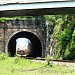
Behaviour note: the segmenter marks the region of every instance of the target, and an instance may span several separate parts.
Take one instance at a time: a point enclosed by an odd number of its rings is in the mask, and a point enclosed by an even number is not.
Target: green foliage
[[[17,21],[17,20],[33,20],[34,24],[37,29],[37,27],[40,27],[42,22],[40,20],[42,20],[43,19],[43,22],[45,22],[45,17],[44,16],[14,16],[14,17],[0,17],[0,22],[5,22],[10,20],[16,20]],[[44,29],[45,30],[45,25],[42,26]],[[43,23],[44,24],[44,23]]]
[[[51,55],[47,55],[47,57],[45,58],[47,62],[48,67],[49,66],[52,67],[52,60],[50,56]]]
[[[12,57],[14,58],[8,57],[10,58],[3,60],[5,61],[1,60],[3,61],[0,61],[0,75],[75,75],[75,71],[73,67],[73,63],[72,65],[65,66],[67,65],[60,65],[62,66],[58,65],[54,65],[51,67],[47,65],[45,64],[47,63],[43,62],[37,61],[39,62],[32,60],[33,61],[24,58],[23,60],[23,58],[18,60],[20,61],[16,64],[15,62],[14,64],[14,59],[16,58]]]
[[[2,53],[0,53],[0,60],[4,60],[8,58],[8,56],[6,54]]]
[[[52,45],[55,40],[54,49],[55,54],[54,57],[56,59],[62,59],[60,58],[64,59],[68,59],[69,60],[70,59],[71,60],[75,59],[75,14],[69,14],[65,15],[50,15],[46,16],[46,20],[47,19],[50,26],[49,30],[50,29],[51,29],[50,33],[51,31],[50,36],[50,46],[52,46]]]
[[[72,38],[72,36],[73,30],[71,28],[68,28],[64,29],[64,31],[60,34],[59,38],[62,48],[61,46],[61,51],[60,52],[63,58],[64,56],[64,55],[66,47]]]
[[[50,45],[50,49],[54,42],[54,50],[53,48],[54,52],[55,56],[54,54],[55,59],[62,59],[60,58],[64,59],[73,60],[75,59],[75,14],[65,14],[67,15],[63,14],[65,15],[46,15],[42,18],[45,18],[48,22],[49,23],[48,25],[49,33],[50,43],[49,47]],[[0,18],[0,21],[3,22],[7,20],[17,19],[21,20],[20,19],[26,20],[30,18],[34,18],[35,22],[36,27],[35,25],[36,29],[38,25],[39,27],[39,17],[37,16],[17,16],[15,17],[4,17]],[[47,28],[45,27],[44,27],[45,29]]]
[[[15,58],[14,56],[14,63],[16,64],[20,62],[20,57],[16,56]]]
[[[49,34],[51,35],[53,32],[54,26],[55,28],[55,24],[56,18],[55,20],[55,15],[46,15],[45,18],[49,24]]]
[[[7,20],[11,20],[11,18],[5,17],[1,17],[0,20],[0,22],[5,22]]]
[[[26,20],[27,16],[16,16],[14,17],[2,17],[0,18],[0,22],[4,22],[8,20],[16,20],[17,19],[22,20]]]
[[[75,59],[75,29],[72,35],[72,38],[70,42],[67,46],[66,50],[65,51],[65,59],[71,59],[71,60]]]

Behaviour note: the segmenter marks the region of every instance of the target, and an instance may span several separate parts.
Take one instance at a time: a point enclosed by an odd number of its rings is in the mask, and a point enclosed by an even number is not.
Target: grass
[[[8,57],[4,55],[2,55],[4,56],[0,55],[0,75],[75,75],[75,71],[73,67],[64,65],[63,66],[55,65],[53,63],[52,67],[46,64],[47,63],[36,62],[26,59],[16,57],[10,58],[12,57]]]

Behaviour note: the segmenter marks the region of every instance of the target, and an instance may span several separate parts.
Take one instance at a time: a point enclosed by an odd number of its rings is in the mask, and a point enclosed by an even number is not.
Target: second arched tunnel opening
[[[17,33],[11,37],[8,43],[8,53],[10,53],[10,56],[14,57],[16,53],[16,39],[21,38],[26,38],[30,40],[32,44],[31,53],[27,56],[30,57],[42,57],[42,47],[41,42],[38,37],[34,34],[30,32],[24,31],[22,31]]]

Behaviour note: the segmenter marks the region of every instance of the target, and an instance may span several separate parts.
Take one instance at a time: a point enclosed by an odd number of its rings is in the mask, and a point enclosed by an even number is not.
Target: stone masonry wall
[[[12,21],[7,21],[4,23],[0,23],[0,51],[4,51],[4,48],[6,53],[8,52],[8,44],[11,37],[15,35],[13,34],[19,33],[17,32],[25,31],[30,32],[36,35],[39,39],[42,45],[42,56],[44,57],[45,56],[46,44],[46,33],[42,27],[41,28],[42,25],[41,24],[37,27],[36,28],[35,24],[33,20],[27,21],[21,20],[22,21],[17,20],[19,21],[15,21],[11,20]]]

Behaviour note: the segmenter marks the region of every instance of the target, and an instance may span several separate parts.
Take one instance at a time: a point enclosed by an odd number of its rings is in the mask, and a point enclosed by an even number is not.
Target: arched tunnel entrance
[[[26,38],[30,40],[32,44],[31,54],[27,56],[30,57],[42,57],[42,46],[40,41],[38,37],[34,34],[30,32],[24,31],[22,31],[17,33],[11,37],[8,43],[8,54],[9,52],[11,57],[12,56],[13,58],[16,53],[16,39],[19,38]]]

